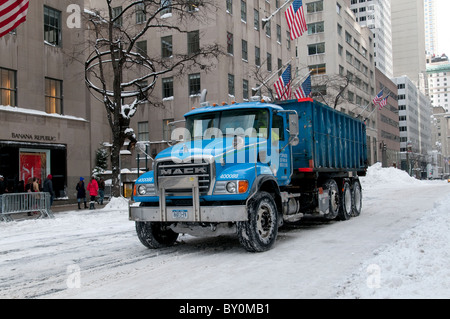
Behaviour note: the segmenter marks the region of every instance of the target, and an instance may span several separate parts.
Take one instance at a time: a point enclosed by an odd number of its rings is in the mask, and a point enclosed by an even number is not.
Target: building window
[[[145,4],[141,3],[137,4],[136,4],[135,10],[136,8],[136,24],[141,24],[145,22],[146,21]]]
[[[48,78],[45,78],[45,96],[46,112],[52,114],[63,114],[63,110],[62,103],[63,105],[62,92],[62,81]]]
[[[309,66],[309,70],[311,75],[315,75],[326,74],[326,64],[321,64],[317,65],[313,65]]]
[[[315,55],[325,53],[325,43],[318,43],[316,44],[308,45],[308,55]]]
[[[319,12],[323,11],[323,0],[320,1],[319,1],[308,3],[306,4],[307,8],[307,13],[312,13]]]
[[[260,54],[260,49],[259,47],[255,47],[255,64],[256,66],[260,66],[261,65]]]
[[[189,94],[192,95],[196,95],[200,94],[201,90],[200,75],[200,73],[195,73],[197,74],[190,74],[189,77]]]
[[[145,57],[147,56],[147,41],[145,40],[143,41],[136,42],[136,46],[137,52]]]
[[[0,105],[9,106],[17,106],[17,102],[16,97],[17,93],[16,80],[16,71],[0,68]]]
[[[244,61],[248,61],[248,44],[246,40],[242,40],[242,58]]]
[[[267,21],[265,29],[266,36],[270,38],[271,36],[271,21],[269,21],[271,20]]]
[[[291,46],[291,42],[290,33],[289,31],[286,32],[287,38],[287,50],[290,50]]]
[[[172,57],[173,53],[172,36],[166,36],[161,38],[161,54],[163,58],[165,58]]]
[[[241,1],[241,20],[244,22],[248,21],[247,20],[247,11],[246,2],[242,0]]]
[[[276,26],[277,34],[277,42],[281,44],[281,40],[282,36],[281,26],[277,24]]]
[[[175,120],[172,118],[170,119],[164,119],[163,122],[163,140],[166,141],[170,141],[171,139],[172,131],[174,127],[175,126],[169,124]]]
[[[233,34],[229,32],[227,32],[227,53],[233,55],[234,53],[234,45]]]
[[[116,19],[118,19],[114,21],[114,26],[117,27],[122,27],[123,25],[123,16],[121,15],[122,13],[122,6],[118,6],[120,7],[116,7],[112,8],[112,16],[113,20]]]
[[[248,80],[245,80],[244,78],[243,83],[243,99],[248,100],[249,98],[249,85]]]
[[[173,83],[173,77],[168,77],[170,78],[163,78],[162,81],[162,97],[165,98],[169,98],[174,96]]]
[[[259,31],[260,27],[259,20],[259,11],[255,9],[254,10],[254,29],[258,31]]]
[[[61,46],[62,39],[61,22],[61,11],[56,10],[50,7],[44,6],[44,40],[48,43],[57,46]]]
[[[188,32],[188,54],[192,54],[197,53],[200,51],[200,41],[199,32],[197,29],[196,31]]]
[[[267,53],[267,68],[268,72],[272,72],[272,55],[269,53]]]
[[[138,122],[138,140],[141,141],[149,141],[149,135],[148,122]]]
[[[168,13],[172,13],[172,0],[162,0],[161,2],[161,6],[162,10],[161,11],[161,15],[167,14]]]
[[[199,1],[197,0],[188,0],[187,3],[187,11],[190,12],[196,12],[198,9],[199,5]]]
[[[226,4],[227,12],[231,14],[233,13],[233,7],[232,5],[233,1],[231,0],[226,0]]]
[[[313,34],[322,33],[324,32],[324,23],[322,20],[321,22],[317,22],[313,23],[307,25],[308,33],[309,35]]]
[[[228,93],[229,95],[234,96],[235,94],[235,80],[234,75],[230,74],[228,74]]]
[[[327,86],[325,85],[319,85],[321,86],[316,86],[312,87],[312,95],[313,97],[326,96],[327,94]]]

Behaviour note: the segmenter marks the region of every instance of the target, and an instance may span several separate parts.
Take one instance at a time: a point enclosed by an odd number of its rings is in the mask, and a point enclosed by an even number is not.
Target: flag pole
[[[304,81],[309,75],[311,75],[312,70],[308,72],[304,77],[299,80],[294,84],[293,83],[293,87],[299,83]]]
[[[291,57],[289,61],[288,61],[279,69],[271,75],[267,79],[263,81],[261,85],[255,88],[252,88],[252,93],[253,95],[266,84],[276,75],[291,62],[294,58],[295,57]]]
[[[294,0],[287,0],[284,4],[271,14],[269,17],[265,18],[262,19],[262,28],[264,28],[266,23],[270,21],[277,13],[289,3],[293,1]]]

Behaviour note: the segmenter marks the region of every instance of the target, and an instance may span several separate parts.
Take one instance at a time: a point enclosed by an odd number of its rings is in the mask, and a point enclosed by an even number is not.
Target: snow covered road
[[[150,250],[141,245],[135,233],[133,222],[128,221],[128,216],[119,199],[103,209],[94,211],[73,211],[56,214],[53,220],[31,220],[0,224],[0,298],[209,298],[239,299],[244,298],[268,299],[315,298],[405,297],[404,293],[396,295],[391,285],[380,285],[367,292],[367,274],[365,264],[388,250],[395,256],[394,244],[420,223],[419,219],[433,212],[450,211],[450,184],[445,181],[417,181],[398,170],[373,167],[362,181],[363,189],[363,210],[361,216],[344,222],[312,220],[304,220],[300,225],[286,227],[280,230],[277,242],[273,249],[264,253],[248,253],[240,245],[237,237],[199,238],[181,235],[176,246],[160,250]],[[392,278],[395,257],[384,258],[380,276]],[[442,289],[430,289],[426,298],[441,298],[443,290],[450,298],[450,284],[447,291],[444,284]],[[411,258],[420,258],[420,253],[411,250]],[[442,250],[448,249],[448,244],[442,246]],[[375,291],[385,293],[374,295]],[[448,278],[438,278],[439,282]],[[433,223],[439,223],[439,217]]]

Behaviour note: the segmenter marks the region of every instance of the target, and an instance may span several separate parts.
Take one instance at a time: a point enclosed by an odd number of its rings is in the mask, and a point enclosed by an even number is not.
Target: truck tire
[[[334,219],[338,216],[340,208],[340,202],[339,189],[337,184],[335,180],[334,179],[330,179],[324,184],[324,188],[328,191],[329,197],[329,208],[328,213],[324,215],[325,218],[330,220]]]
[[[352,192],[352,216],[356,217],[360,215],[362,208],[362,188],[359,180],[355,179],[353,183]]]
[[[269,193],[263,191],[258,193],[249,201],[248,208],[248,221],[242,222],[238,222],[237,229],[240,243],[248,252],[261,252],[269,250],[272,247],[276,240],[278,232],[278,213],[274,199]]]
[[[353,207],[352,192],[350,184],[348,181],[344,181],[344,183],[341,194],[340,199],[340,207],[338,216],[339,220],[347,220],[351,218],[353,214]]]
[[[148,248],[154,249],[168,247],[172,246],[176,241],[178,237],[178,233],[176,233],[171,229],[167,227],[164,223],[152,222],[136,222],[136,229],[137,235],[141,243]]]

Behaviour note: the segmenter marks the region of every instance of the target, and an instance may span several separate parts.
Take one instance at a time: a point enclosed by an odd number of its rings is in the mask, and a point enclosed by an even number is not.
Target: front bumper
[[[159,207],[133,206],[129,206],[129,219],[133,221],[164,222],[231,222],[246,221],[248,220],[247,209],[245,205],[235,205],[231,206],[200,206],[197,214],[192,206],[166,206],[164,210]]]

